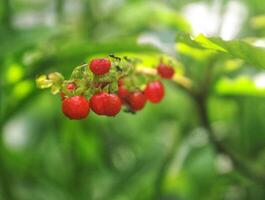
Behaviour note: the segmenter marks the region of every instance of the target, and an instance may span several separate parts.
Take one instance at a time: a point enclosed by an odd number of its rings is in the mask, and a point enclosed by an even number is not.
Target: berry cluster
[[[134,113],[144,108],[147,101],[154,103],[159,103],[163,98],[165,93],[163,84],[158,79],[157,74],[162,78],[171,79],[174,74],[174,68],[170,66],[160,63],[157,68],[157,73],[151,76],[143,73],[138,73],[136,66],[137,62],[126,57],[120,58],[110,54],[110,58],[100,58],[92,59],[89,64],[85,64],[77,67],[73,70],[72,74],[69,80],[65,80],[61,74],[57,72],[46,75],[39,76],[36,80],[37,86],[40,88],[51,88],[53,94],[60,93],[62,100],[62,110],[65,116],[71,119],[83,119],[87,117],[91,109],[93,112],[99,115],[114,116],[118,114],[123,106],[125,107],[125,111]]]

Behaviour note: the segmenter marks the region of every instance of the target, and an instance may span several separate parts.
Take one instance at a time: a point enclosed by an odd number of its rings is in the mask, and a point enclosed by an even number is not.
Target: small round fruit
[[[163,84],[159,81],[155,81],[148,83],[145,89],[145,95],[148,100],[153,103],[158,103],[163,99],[164,95],[164,88]]]
[[[106,99],[108,95],[108,93],[102,92],[103,93],[94,94],[90,99],[90,106],[93,111],[97,114],[100,115],[104,115],[105,113],[105,105],[107,100]]]
[[[74,97],[67,98],[63,100],[62,105],[62,110],[65,116],[66,116],[71,119],[82,119],[86,118],[89,113],[90,108],[89,103],[89,101],[83,96],[72,96]]]
[[[70,91],[73,91],[76,87],[74,83],[70,83],[67,85],[67,89]]]
[[[95,94],[91,97],[90,102],[91,109],[97,114],[99,115],[114,116],[120,112],[121,108],[121,102],[120,98],[116,95],[115,94],[111,94],[104,92],[96,94]]]
[[[121,99],[121,100],[126,102],[128,99],[130,95],[130,92],[122,85],[118,87],[118,95]]]
[[[108,116],[113,116],[117,115],[120,112],[121,108],[121,101],[119,97],[115,94],[108,94],[107,99],[107,101],[106,101],[104,106],[105,110],[105,114]]]
[[[66,88],[67,88],[68,91],[72,91],[76,89],[76,87],[74,83],[69,83]],[[66,93],[62,92],[60,94],[62,100],[66,99],[65,98],[65,94]]]
[[[102,75],[108,73],[110,69],[111,65],[111,63],[109,59],[105,58],[99,58],[91,60],[89,67],[92,72],[96,75]]]
[[[167,79],[171,79],[173,77],[174,73],[175,72],[173,67],[162,64],[161,64],[157,67],[157,71],[159,75],[163,78]]]
[[[133,92],[135,93],[130,94],[129,99],[129,103],[130,107],[133,111],[137,111],[143,109],[143,106],[144,108],[146,102],[146,98],[143,92]]]

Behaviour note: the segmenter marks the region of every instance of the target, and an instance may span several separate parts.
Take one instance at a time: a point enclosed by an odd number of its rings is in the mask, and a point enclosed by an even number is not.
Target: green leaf
[[[265,27],[265,15],[258,15],[260,16],[256,16],[252,18],[250,22],[252,27],[256,29],[264,29]]]
[[[177,36],[177,42],[180,42],[196,48],[203,48],[216,51],[219,52],[228,54],[235,58],[239,58],[252,65],[261,67],[265,68],[265,49],[263,48],[256,47],[246,42],[241,40],[237,40],[225,41],[220,38],[216,37],[212,38],[208,38],[201,34],[199,35],[193,40],[189,35],[185,34],[181,34]]]
[[[265,86],[263,82],[261,83],[250,77],[246,76],[241,76],[239,77],[234,79],[224,78],[220,79],[216,84],[214,89],[217,94],[223,96],[261,96],[265,97]]]
[[[155,1],[152,1],[147,3],[144,1],[138,1],[140,2],[130,4],[117,12],[116,16],[114,20],[119,26],[119,27],[128,31],[133,32],[138,31],[144,28],[145,29],[149,28],[156,29],[160,27],[169,27],[175,30],[183,31],[187,32],[191,31],[191,27],[187,21],[180,13],[176,12],[176,10]]]

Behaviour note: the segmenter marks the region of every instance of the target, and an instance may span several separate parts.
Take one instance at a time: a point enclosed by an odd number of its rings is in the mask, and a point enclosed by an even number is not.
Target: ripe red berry
[[[126,102],[128,99],[130,95],[130,92],[122,85],[121,84],[118,88],[118,96],[119,96],[121,100]]]
[[[89,67],[92,72],[96,75],[102,75],[108,73],[110,69],[111,65],[111,63],[109,59],[105,58],[97,58],[99,59],[95,59],[91,60]]]
[[[90,99],[90,104],[91,108],[96,114],[100,115],[104,115],[105,113],[105,108],[104,110],[105,104],[105,102],[108,94],[104,92],[96,94],[94,94]]]
[[[76,87],[74,83],[70,83],[67,85],[67,89],[70,91],[73,91]]]
[[[66,88],[67,88],[68,91],[72,91],[75,90],[76,87],[74,83],[69,83]],[[60,94],[61,95],[61,99],[64,100],[65,99],[65,95],[62,91]]]
[[[174,73],[175,72],[173,67],[162,64],[161,64],[157,67],[157,71],[159,75],[163,78],[167,79],[171,79],[173,77]]]
[[[62,105],[62,110],[65,115],[66,116],[71,119],[81,119],[86,118],[89,113],[90,108],[89,103],[89,101],[83,96],[72,96],[74,97],[67,98],[63,100]]]
[[[129,100],[129,105],[133,111],[137,111],[142,109],[145,105],[146,101],[146,98],[143,92],[135,92],[131,94],[130,93]]]
[[[116,95],[103,92],[94,95],[91,97],[90,102],[91,108],[96,114],[101,115],[114,116],[120,112],[121,108],[121,102],[120,98]]]
[[[164,95],[164,88],[163,84],[159,81],[154,81],[149,83],[148,83],[145,89],[145,95],[148,100],[153,103],[157,103],[161,101],[163,99]]]
[[[115,94],[108,94],[106,106],[105,104],[105,114],[108,116],[114,116],[120,112],[121,108],[121,101],[119,97]]]

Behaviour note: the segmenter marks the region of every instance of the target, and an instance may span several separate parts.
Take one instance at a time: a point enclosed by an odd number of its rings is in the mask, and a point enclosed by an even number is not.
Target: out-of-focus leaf
[[[265,28],[265,15],[258,15],[260,16],[256,16],[252,18],[250,22],[252,27],[256,29],[261,29]]]
[[[125,27],[131,31],[149,27],[155,28],[163,26],[174,28],[176,30],[188,32],[191,30],[190,26],[181,14],[163,4],[155,2],[155,1],[147,3],[143,1],[131,4],[130,4],[122,9],[117,16],[117,21],[123,26],[121,27]]]
[[[236,58],[239,58],[250,64],[251,64],[257,67],[261,67],[265,68],[265,49],[263,48],[256,47],[246,42],[241,40],[237,40],[225,41],[220,38],[214,37],[216,38],[208,38],[201,34],[197,36],[194,40],[188,35],[184,34],[181,34],[177,36],[177,42],[183,42],[196,48],[203,48],[217,51],[222,53],[226,53]]]
[[[180,53],[184,55],[189,56],[193,58],[198,60],[202,60],[213,54],[214,52],[210,50],[200,49],[195,48],[188,45],[184,43],[178,43],[176,46],[178,53]]]
[[[16,63],[12,64],[8,67],[6,71],[6,75],[5,75],[7,83],[13,84],[17,82],[22,78],[24,74],[23,67],[20,65]]]
[[[218,81],[215,86],[215,91],[218,95],[225,96],[260,96],[265,97],[265,81],[262,83],[259,81],[246,76],[241,76],[235,79],[223,78]]]
[[[13,96],[18,99],[22,99],[26,97],[33,89],[33,82],[30,80],[25,80],[21,82],[20,82],[13,88],[12,93]]]

